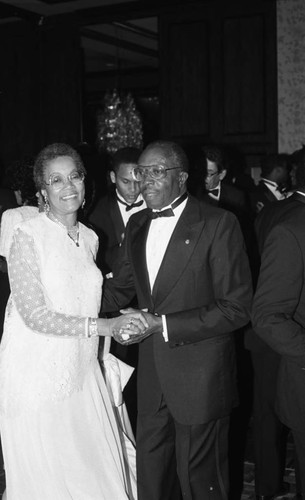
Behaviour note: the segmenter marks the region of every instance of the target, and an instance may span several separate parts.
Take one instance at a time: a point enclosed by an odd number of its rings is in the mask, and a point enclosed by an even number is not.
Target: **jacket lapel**
[[[116,195],[112,193],[112,195],[110,199],[110,217],[112,221],[114,230],[116,237],[117,241],[120,243],[122,240],[122,234],[124,234],[125,230],[125,228],[122,216],[116,199]]]
[[[142,216],[138,222],[137,226],[132,229],[131,246],[131,252],[134,269],[138,286],[141,290],[142,296],[151,298],[150,286],[148,273],[146,259],[146,242],[151,220],[148,216],[148,210],[144,210]]]
[[[205,223],[200,217],[199,210],[195,208],[195,204],[189,199],[185,208],[178,222],[170,240],[153,287],[152,295],[156,306],[162,303],[174,287],[179,280],[185,269],[196,247],[203,230]]]

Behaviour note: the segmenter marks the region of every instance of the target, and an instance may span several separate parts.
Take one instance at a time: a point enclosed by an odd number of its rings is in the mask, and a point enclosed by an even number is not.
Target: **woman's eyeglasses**
[[[84,180],[85,176],[83,172],[81,172],[75,171],[71,173],[66,177],[61,174],[57,173],[51,174],[49,178],[49,182],[45,182],[46,185],[50,185],[53,189],[58,190],[62,189],[66,184],[68,182],[69,182],[75,185],[82,183]]]

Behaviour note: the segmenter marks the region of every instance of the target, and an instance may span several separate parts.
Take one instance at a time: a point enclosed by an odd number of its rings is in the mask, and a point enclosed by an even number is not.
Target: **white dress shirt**
[[[142,205],[138,207],[134,207],[126,212],[126,202],[118,192],[116,189],[116,194],[119,199],[122,200],[122,203],[118,202],[117,201],[124,224],[125,228],[127,224],[129,219],[133,214],[138,212],[143,209],[146,208],[146,204],[141,194],[139,194],[138,198],[137,198],[135,203],[137,203],[142,200],[143,200],[143,204]]]
[[[155,219],[152,219],[148,234],[146,245],[146,259],[150,285],[152,292],[156,278],[169,242],[178,221],[186,205],[187,199],[174,209],[174,217],[159,217]],[[163,329],[163,335],[165,340],[168,341],[168,336],[167,332],[166,319],[164,315],[162,315]],[[171,208],[171,205],[163,208]]]
[[[286,195],[282,193],[278,190],[278,184],[275,182],[268,179],[262,178],[261,179],[265,185],[272,193],[277,199],[277,200],[281,200],[286,198]]]
[[[221,189],[221,182],[219,182],[217,186],[212,190],[217,189],[218,189],[218,195],[216,195],[213,193],[209,191],[208,192],[208,196],[213,199],[219,201]]]

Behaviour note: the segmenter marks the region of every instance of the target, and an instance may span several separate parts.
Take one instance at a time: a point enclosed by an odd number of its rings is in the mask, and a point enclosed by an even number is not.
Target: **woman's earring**
[[[46,214],[47,216],[49,212],[50,211],[50,207],[48,199],[46,195],[44,195],[44,211]]]
[[[85,197],[82,203],[81,207],[83,210],[86,202]]]

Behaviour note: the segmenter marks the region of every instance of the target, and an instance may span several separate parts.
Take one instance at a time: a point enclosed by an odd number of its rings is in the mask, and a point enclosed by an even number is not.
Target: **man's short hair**
[[[261,176],[266,178],[270,177],[269,176],[276,167],[281,167],[288,170],[289,172],[290,166],[290,162],[289,155],[284,153],[279,153],[281,154],[268,154],[261,158]]]
[[[216,164],[218,171],[218,172],[222,172],[225,168],[223,151],[219,147],[213,146],[205,146],[202,148],[203,154],[204,152],[205,159]]]
[[[183,148],[178,144],[172,141],[161,140],[157,140],[149,144],[145,149],[146,150],[154,149],[155,148],[159,148],[163,150],[165,157],[171,160],[175,166],[181,168],[182,171],[189,172],[189,161],[187,156]]]
[[[121,164],[137,164],[141,151],[140,149],[132,147],[125,147],[120,149],[113,155],[110,166],[110,169],[117,173],[119,169]]]

